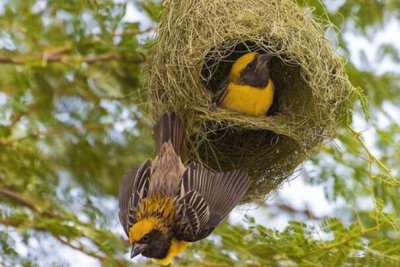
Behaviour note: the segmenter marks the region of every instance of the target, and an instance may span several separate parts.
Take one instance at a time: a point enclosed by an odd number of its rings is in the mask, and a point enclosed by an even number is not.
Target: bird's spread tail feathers
[[[183,125],[182,121],[176,113],[172,112],[173,113],[164,113],[157,122],[154,127],[154,134],[156,142],[157,152],[160,153],[163,144],[170,141],[173,147],[175,152],[178,156],[180,155],[183,139]]]

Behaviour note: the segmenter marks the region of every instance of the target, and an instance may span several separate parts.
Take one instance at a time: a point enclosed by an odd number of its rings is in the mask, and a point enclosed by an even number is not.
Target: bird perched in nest
[[[238,58],[234,63],[231,68],[228,78],[224,80],[214,97],[213,102],[213,106],[220,106],[224,108],[255,116],[259,116],[266,115],[273,102],[274,92],[274,84],[270,77],[268,64],[273,55],[269,54],[260,54],[256,52],[249,52]]]
[[[200,240],[208,236],[221,221],[227,217],[229,213],[238,203],[249,187],[250,182],[247,173],[240,171],[234,171],[222,173],[216,173],[207,169],[196,163],[192,163],[185,167],[182,162],[180,156],[184,131],[181,119],[174,113],[165,113],[154,126],[154,133],[157,149],[157,157],[153,160],[148,160],[130,170],[122,179],[119,192],[119,219],[132,246],[131,251],[132,258],[139,254],[156,260],[160,264],[165,265],[171,263],[173,258],[187,247],[188,243]]]

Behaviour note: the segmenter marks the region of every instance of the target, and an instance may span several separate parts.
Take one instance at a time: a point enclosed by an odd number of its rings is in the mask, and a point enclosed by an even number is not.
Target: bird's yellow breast
[[[255,88],[251,86],[247,85],[242,85],[233,83],[229,83],[226,94],[222,102],[222,107],[255,116],[265,115],[271,106],[273,101],[274,91],[274,86],[272,80],[269,80],[268,84],[264,89],[260,88]]]

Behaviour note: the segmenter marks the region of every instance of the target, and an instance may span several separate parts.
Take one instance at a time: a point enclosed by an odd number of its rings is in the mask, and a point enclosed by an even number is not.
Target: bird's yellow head
[[[243,55],[236,60],[233,64],[230,71],[229,78],[232,82],[238,83],[245,84],[256,87],[262,87],[267,84],[270,77],[269,74],[268,64],[272,57],[272,55],[267,53],[263,54],[260,54],[256,52],[250,52]]]
[[[239,78],[242,71],[246,68],[249,63],[253,62],[257,55],[257,53],[255,52],[249,52],[242,56],[237,59],[232,66],[229,77],[231,80],[235,80]]]
[[[138,222],[131,227],[129,233],[129,240],[131,244],[136,243],[143,239],[143,237],[149,234],[154,230],[157,230],[165,233],[166,229],[166,228],[163,222],[160,218],[154,217],[148,217]]]

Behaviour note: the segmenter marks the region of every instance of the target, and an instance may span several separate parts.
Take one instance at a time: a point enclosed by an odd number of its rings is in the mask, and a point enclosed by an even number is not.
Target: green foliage
[[[142,64],[151,44],[146,38],[154,25],[144,25],[126,18],[127,10],[133,6],[123,1],[2,0],[0,6],[0,266],[58,266],[73,265],[74,260],[67,262],[61,257],[67,247],[75,253],[95,259],[105,266],[127,266],[130,262],[125,255],[130,246],[118,225],[116,197],[120,177],[133,165],[154,154],[150,123],[144,116],[140,84]],[[400,186],[400,123],[397,115],[400,102],[400,74],[379,71],[379,61],[390,61],[399,67],[398,47],[384,41],[377,50],[377,62],[370,62],[366,56],[369,51],[361,51],[362,68],[349,61],[347,72],[352,83],[367,95],[368,103],[355,94],[356,108],[349,129],[339,129],[340,136],[330,144],[326,144],[318,154],[312,156],[300,179],[311,185],[323,185],[328,202],[340,203],[335,212],[323,218],[317,218],[308,211],[278,207],[279,212],[293,219],[284,230],[279,231],[260,224],[249,216],[243,225],[224,224],[208,239],[191,245],[189,250],[176,262],[180,266],[400,266]],[[390,22],[399,25],[400,5],[398,1],[364,1],[358,0],[332,6],[332,1],[296,1],[312,10],[315,15],[329,18],[334,24],[341,51],[350,59],[353,52],[341,33],[352,33],[373,42],[375,34]],[[137,8],[156,23],[162,11],[160,1],[136,1]],[[306,219],[296,221],[297,215],[305,213]],[[366,121],[364,116],[367,107],[369,111]],[[269,219],[276,215],[268,213]],[[151,265],[146,260],[142,265]]]
[[[378,230],[385,227],[389,220],[379,220],[374,212],[366,214],[374,223],[368,226],[363,225],[357,221],[346,227],[338,218],[327,219],[317,224],[291,221],[285,230],[281,232],[256,224],[253,218],[248,218],[248,228],[241,226],[225,225],[219,228],[218,235],[222,240],[218,242],[208,241],[197,247],[196,252],[186,259],[178,262],[182,266],[307,266],[394,266],[399,261],[400,249],[397,237],[374,237]],[[196,264],[192,257],[200,255],[203,259]],[[387,252],[388,244],[393,244],[392,249]],[[373,242],[367,242],[368,238],[373,238]],[[388,214],[379,214],[378,216],[384,217]]]
[[[135,163],[142,161],[153,152],[149,123],[143,119],[138,90],[140,75],[140,64],[144,59],[138,41],[140,31],[138,23],[124,22],[126,4],[99,4],[95,2],[75,1],[4,1],[1,15],[2,39],[6,44],[1,51],[2,70],[0,74],[0,83],[2,104],[0,108],[0,177],[1,203],[0,222],[2,226],[2,254],[9,255],[17,262],[18,255],[11,249],[9,232],[14,228],[21,234],[26,235],[26,244],[41,231],[65,244],[101,260],[121,264],[125,262],[121,257],[126,248],[120,237],[107,230],[110,226],[110,219],[116,216],[115,206],[108,215],[99,199],[117,194],[119,177]],[[0,257],[9,267],[13,260]],[[84,246],[87,242],[91,243],[90,248]],[[35,262],[33,257],[28,262]]]
[[[152,20],[158,22],[161,16],[163,10],[162,8],[161,1],[157,0],[143,0],[142,2],[141,0],[140,6]]]

